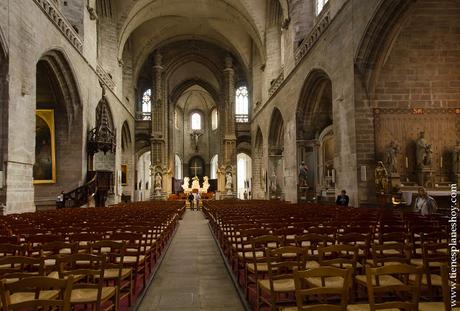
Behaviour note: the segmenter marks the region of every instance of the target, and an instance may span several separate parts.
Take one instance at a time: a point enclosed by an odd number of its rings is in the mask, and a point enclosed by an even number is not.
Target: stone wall
[[[74,76],[77,86],[77,90],[81,99],[82,112],[77,116],[83,125],[82,134],[82,142],[86,141],[87,131],[95,126],[95,108],[101,97],[101,89],[99,85],[99,76],[96,71],[95,65],[97,61],[94,57],[96,44],[91,40],[96,40],[94,34],[86,36],[84,50],[57,28],[52,16],[47,16],[36,1],[8,1],[7,18],[1,18],[0,26],[3,21],[9,21],[8,39],[9,49],[9,88],[10,100],[8,104],[8,146],[6,166],[6,193],[7,213],[31,211],[35,209],[34,198],[34,187],[32,183],[32,168],[34,161],[35,139],[36,65],[39,60],[47,51],[53,50],[60,51],[71,69],[67,74]],[[115,120],[133,120],[133,115],[121,102],[118,96],[109,89],[107,96],[111,106],[113,116]],[[80,183],[86,179],[86,144],[82,144],[78,151]],[[96,22],[85,13],[83,24],[93,28]],[[112,76],[115,81],[121,81],[121,70],[116,63],[118,70],[114,70]],[[116,159],[116,167],[120,165],[120,155]],[[122,83],[117,83],[120,90]],[[122,131],[120,126],[116,131]],[[0,10],[1,15],[5,10]],[[116,135],[121,137],[121,132]],[[121,150],[116,150],[119,155]]]

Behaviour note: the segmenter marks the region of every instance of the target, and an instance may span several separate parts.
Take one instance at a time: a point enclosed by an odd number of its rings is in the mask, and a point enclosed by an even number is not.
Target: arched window
[[[212,129],[212,130],[216,130],[218,127],[218,113],[216,108],[214,108],[211,113]]]
[[[240,86],[236,91],[236,122],[239,123],[245,123],[249,122],[249,105],[248,90],[246,86]]]
[[[146,113],[150,113],[151,111],[151,89],[147,89],[144,93],[142,99],[142,112]]]
[[[218,160],[218,154],[216,154],[216,156],[215,154],[211,160],[210,167],[210,179],[217,179]]]
[[[175,179],[182,179],[182,163],[181,159],[178,154],[175,154]]]
[[[322,11],[324,7],[328,1],[329,0],[316,0],[316,15],[319,15]]]
[[[192,114],[191,119],[191,126],[192,130],[201,130],[202,128],[202,124],[201,115],[198,113],[196,112]]]

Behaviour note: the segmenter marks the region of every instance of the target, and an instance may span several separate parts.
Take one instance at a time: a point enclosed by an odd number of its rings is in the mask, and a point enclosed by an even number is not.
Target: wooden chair
[[[44,258],[36,258],[20,256],[8,256],[0,258],[0,277],[4,282],[9,283],[14,282],[21,279],[33,276],[44,276]]]
[[[58,308],[63,311],[71,311],[70,299],[74,279],[70,277],[64,280],[41,276],[33,276],[35,277],[24,278],[12,283],[7,283],[3,280],[0,281],[0,293],[2,305],[4,311],[21,310],[27,309],[32,310],[52,308]]]
[[[74,255],[63,256],[58,258],[59,274],[60,279],[64,279],[70,277],[74,278],[75,277],[80,279],[81,281],[74,284],[72,291],[70,300],[72,306],[89,304],[94,306],[94,310],[98,311],[102,309],[102,304],[112,300],[112,304],[104,310],[115,309],[118,300],[116,288],[111,286],[104,286],[104,280],[103,280],[105,265],[105,256],[100,256],[89,254],[72,254]]]
[[[246,297],[249,297],[250,286],[254,285],[254,289],[256,293],[256,301],[259,300],[257,287],[257,283],[259,279],[263,279],[268,273],[268,250],[273,249],[280,247],[282,240],[278,236],[270,235],[264,235],[266,236],[255,237],[250,241],[252,246],[251,249],[246,249],[244,254],[251,252],[252,254],[249,258],[245,258],[246,265],[245,266],[245,291]]]
[[[448,265],[441,266],[442,290],[443,302],[419,302],[419,311],[436,311],[443,310],[447,311],[456,310],[460,310],[460,277],[458,277],[458,273],[454,284],[449,277],[450,269]],[[452,307],[454,303],[456,307]],[[456,296],[453,296],[454,291]]]
[[[123,258],[123,266],[126,268],[133,268],[133,289],[135,290],[137,286],[137,280],[139,276],[142,278],[142,284],[144,289],[146,285],[146,279],[147,273],[146,269],[147,263],[146,264],[147,259],[146,255],[142,248],[145,244],[143,235],[139,233],[130,233],[123,232],[119,233],[113,233],[109,239],[113,241],[125,243],[125,252]],[[121,257],[117,259],[117,260],[121,260]]]
[[[269,250],[268,263],[268,279],[259,279],[257,285],[259,301],[257,303],[257,309],[258,311],[261,305],[266,304],[270,306],[273,311],[277,310],[281,306],[286,305],[291,305],[294,303],[294,299],[290,299],[289,295],[295,294],[294,278],[293,273],[295,269],[300,270],[305,270],[307,251],[304,247],[288,246],[275,249]],[[264,297],[263,293],[269,293],[270,297],[268,300]]]
[[[106,262],[103,279],[107,284],[114,283],[118,292],[117,295],[119,298],[117,302],[118,303],[127,297],[128,299],[128,305],[131,306],[133,301],[133,277],[132,268],[128,267],[124,267],[124,258],[126,250],[125,244],[121,242],[116,242],[107,240],[105,241],[99,241],[92,244],[91,249],[92,254],[99,255],[104,255],[106,258]]]
[[[299,310],[306,311],[345,311],[347,308],[349,291],[347,290],[351,285],[351,270],[332,267],[321,267],[303,271],[294,271],[295,292],[297,307],[282,308],[281,311],[295,311]],[[322,278],[328,278],[339,279],[342,281],[334,287],[321,285],[315,282],[310,282],[312,279],[315,280]],[[308,304],[306,304],[306,300],[309,300]],[[312,303],[312,301],[316,301],[316,303]]]
[[[360,311],[390,310],[395,311],[399,310],[412,311],[418,310],[418,306],[420,293],[421,276],[423,271],[422,267],[416,267],[406,264],[395,264],[374,268],[366,267],[366,281],[368,294],[369,304],[365,304],[349,305],[347,310],[354,311]],[[416,275],[414,283],[409,282],[410,275]],[[398,281],[395,282],[387,282],[390,278]],[[388,296],[388,292],[394,294],[392,297]]]

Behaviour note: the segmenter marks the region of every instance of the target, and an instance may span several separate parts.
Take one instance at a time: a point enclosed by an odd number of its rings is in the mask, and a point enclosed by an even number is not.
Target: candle
[[[408,167],[408,158],[406,155],[405,160],[405,165],[407,169]]]
[[[335,183],[335,169],[333,169],[331,170],[332,174],[332,182]]]
[[[441,155],[440,162],[440,168],[443,168],[443,158]]]

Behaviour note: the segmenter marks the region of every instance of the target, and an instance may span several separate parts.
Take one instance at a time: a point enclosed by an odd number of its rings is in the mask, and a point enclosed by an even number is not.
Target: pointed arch
[[[359,44],[355,58],[355,67],[356,71],[361,78],[364,85],[368,92],[371,90],[374,78],[377,74],[376,70],[385,57],[381,56],[386,54],[391,46],[391,42],[397,37],[404,22],[405,18],[408,14],[409,9],[414,0],[396,0],[394,1],[381,1],[372,18]]]
[[[297,139],[313,139],[326,127],[332,123],[332,84],[331,80],[326,72],[320,69],[315,69],[309,73],[309,74],[305,80],[297,106],[296,120],[297,130]]]
[[[284,120],[280,111],[278,108],[274,108],[271,118],[268,142],[270,146],[270,153],[279,155],[283,153],[284,145]]]
[[[131,133],[128,122],[126,121],[124,121],[122,128],[122,138],[121,136],[122,151],[126,151],[130,149],[132,144]]]
[[[52,72],[51,78],[52,76],[54,86],[58,92],[58,96],[61,103],[65,106],[69,127],[73,127],[75,122],[82,122],[82,104],[79,89],[72,66],[71,66],[67,56],[62,51],[55,49],[47,51],[43,54],[39,61],[47,64],[49,72]]]

